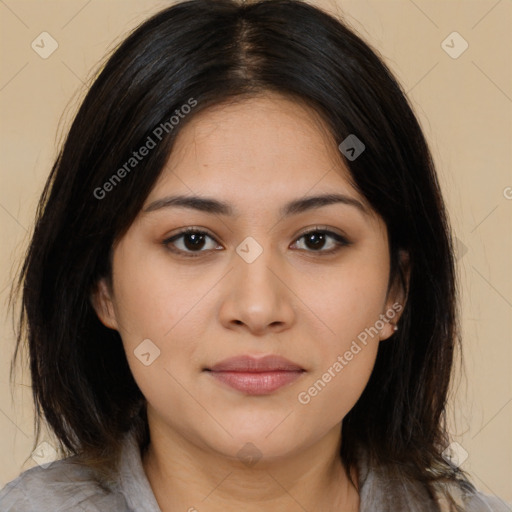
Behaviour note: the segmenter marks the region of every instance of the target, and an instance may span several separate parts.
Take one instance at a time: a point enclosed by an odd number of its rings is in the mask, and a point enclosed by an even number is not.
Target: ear
[[[101,278],[97,283],[90,297],[93,307],[99,319],[106,327],[117,330],[118,326],[113,303],[113,295],[111,285],[107,282],[106,278]]]
[[[396,332],[394,328],[398,323],[400,318],[403,313],[406,303],[408,294],[410,278],[410,262],[409,253],[404,250],[399,250],[399,268],[394,280],[390,287],[386,301],[384,311],[381,313],[388,318],[384,318],[384,326],[380,333],[380,340],[384,340],[389,338]]]

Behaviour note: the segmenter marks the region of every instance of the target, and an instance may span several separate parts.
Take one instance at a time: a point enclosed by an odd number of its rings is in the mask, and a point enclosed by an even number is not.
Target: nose
[[[293,305],[295,296],[293,292],[289,277],[281,264],[271,257],[270,250],[266,249],[253,261],[249,263],[235,253],[233,259],[234,268],[229,274],[229,279],[224,283],[225,289],[224,298],[219,312],[221,323],[227,328],[231,329],[248,330],[252,335],[262,336],[269,333],[277,333],[290,328],[295,321],[295,312]]]

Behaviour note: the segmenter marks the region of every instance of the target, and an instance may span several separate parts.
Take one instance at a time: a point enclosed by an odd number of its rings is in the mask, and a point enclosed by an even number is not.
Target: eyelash
[[[186,228],[171,237],[165,239],[162,243],[167,249],[184,257],[196,258],[202,256],[202,253],[210,252],[208,250],[190,251],[185,251],[169,245],[185,235],[193,234],[206,235],[217,243],[218,243],[212,235],[207,231],[195,228]],[[319,233],[327,235],[335,240],[337,246],[332,249],[328,250],[306,250],[306,252],[327,256],[331,255],[339,251],[342,247],[346,247],[353,244],[343,236],[327,229],[318,226],[313,229],[303,233],[295,240],[297,241],[308,235]]]

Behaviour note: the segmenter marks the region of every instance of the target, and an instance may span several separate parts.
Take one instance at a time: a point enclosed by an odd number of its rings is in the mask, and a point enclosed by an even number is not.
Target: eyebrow
[[[238,214],[236,209],[230,204],[213,198],[201,196],[179,195],[166,197],[156,200],[148,205],[143,211],[147,213],[166,208],[177,207],[184,207],[212,214],[228,216],[235,216]],[[357,208],[363,214],[369,216],[370,213],[366,206],[355,198],[341,194],[325,194],[323,195],[311,196],[291,201],[283,206],[280,210],[280,215],[284,217],[305,212],[309,210],[316,209],[333,204],[343,204]]]

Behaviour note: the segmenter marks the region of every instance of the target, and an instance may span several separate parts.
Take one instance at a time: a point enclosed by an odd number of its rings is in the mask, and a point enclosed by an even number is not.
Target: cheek
[[[386,267],[377,261],[360,261],[359,263],[340,269],[335,279],[324,279],[321,287],[309,287],[308,296],[315,308],[316,315],[321,320],[323,336],[316,335],[316,363],[311,376],[300,390],[297,399],[307,414],[321,414],[327,423],[339,421],[346,415],[356,402],[363,391],[370,377],[376,359],[379,343],[380,316],[386,298],[387,282]]]
[[[184,274],[167,275],[167,271],[160,258],[153,255],[148,251],[143,257],[137,253],[136,246],[132,244],[133,250],[127,251],[120,247],[114,262],[115,273],[114,278],[115,311],[118,327],[131,371],[142,392],[150,401],[154,400],[158,401],[160,396],[180,391],[178,382],[183,382],[185,378],[183,371],[196,363],[196,354],[199,335],[194,317],[198,313],[194,310],[194,306],[203,291],[187,285],[191,283]]]
[[[340,423],[353,407],[361,395],[368,382],[376,359],[377,345],[360,347],[359,352],[352,355],[350,362],[343,352],[340,359],[334,358],[331,363],[315,375],[311,379],[299,392],[297,396],[298,407],[304,417],[314,419],[329,427]]]
[[[142,249],[141,244],[131,242],[127,237],[126,244],[132,247],[129,251],[120,246],[114,260],[114,292],[116,299],[116,315],[122,336],[128,340],[150,337],[164,341],[172,335],[173,331],[184,319],[188,319],[189,314],[198,300],[208,289],[208,283],[203,279],[195,278],[185,271],[178,272],[170,267],[163,251]]]
[[[302,293],[307,299],[308,304],[324,326],[323,330],[331,342],[326,345],[335,345],[336,350],[343,350],[350,341],[374,326],[383,310],[386,298],[387,286],[387,268],[377,261],[359,261],[351,265],[347,265],[317,281],[314,286],[308,281],[303,281],[304,287]]]

